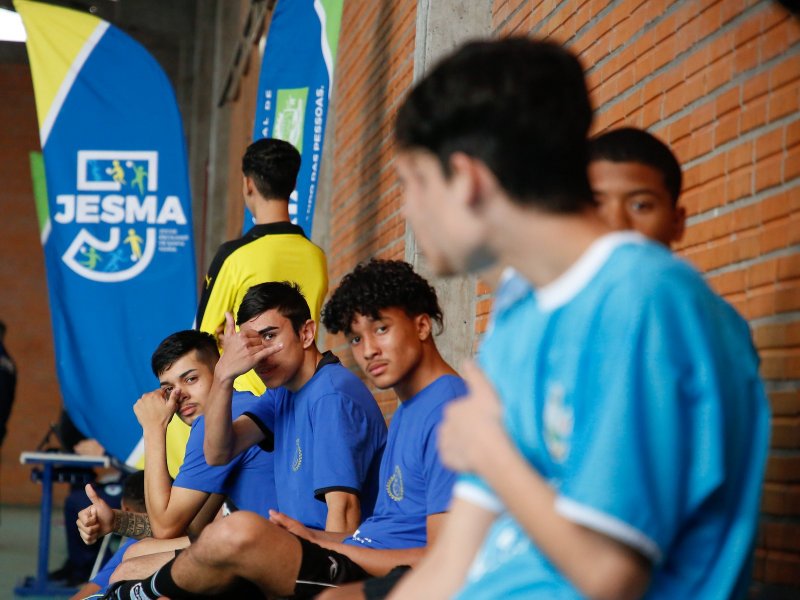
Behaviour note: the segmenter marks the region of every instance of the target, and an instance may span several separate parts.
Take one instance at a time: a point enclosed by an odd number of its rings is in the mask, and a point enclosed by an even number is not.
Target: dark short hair
[[[176,361],[195,349],[202,360],[210,364],[215,363],[219,356],[219,352],[216,341],[212,335],[198,330],[185,330],[173,334],[164,339],[155,350],[151,359],[151,366],[154,374],[158,377],[166,370],[172,366]]]
[[[146,506],[144,486],[144,471],[135,471],[126,478],[123,484],[122,494],[122,498],[134,512],[146,513]]]
[[[631,127],[625,127],[612,130],[597,136],[590,140],[590,161],[604,160],[617,163],[624,162],[635,162],[651,167],[661,173],[667,190],[672,198],[673,204],[677,204],[681,192],[682,182],[682,175],[680,163],[667,145],[653,135],[642,129]]]
[[[237,313],[237,325],[240,325],[252,319],[269,310],[275,310],[290,321],[297,334],[301,328],[311,317],[309,306],[298,285],[292,282],[285,281],[283,282],[266,282],[250,287],[243,298]]]
[[[516,37],[499,40],[471,42],[442,61],[416,85],[399,109],[395,132],[399,146],[407,150],[424,149],[438,157],[445,173],[449,176],[449,158],[455,152],[462,152],[484,162],[516,203],[533,205],[548,212],[577,213],[592,205],[592,196],[587,173],[588,160],[587,139],[592,113],[582,67],[574,56],[557,44]]]
[[[242,159],[242,171],[244,175],[252,178],[259,193],[266,199],[277,199],[288,200],[296,185],[297,176],[300,168],[301,158],[300,154],[293,145],[283,140],[272,138],[264,138],[252,143],[247,149]]]
[[[402,261],[373,259],[366,263],[359,264],[353,271],[345,276],[325,306],[322,313],[322,321],[328,331],[332,333],[344,332],[349,335],[353,321],[358,314],[377,319],[381,310],[388,308],[400,308],[411,317],[427,313],[441,328],[443,319],[435,290],[425,279],[415,272],[410,264]]]

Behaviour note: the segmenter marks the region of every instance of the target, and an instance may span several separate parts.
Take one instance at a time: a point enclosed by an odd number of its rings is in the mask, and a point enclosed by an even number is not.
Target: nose
[[[609,226],[615,230],[627,230],[632,228],[631,218],[623,199],[608,199],[600,206],[600,214]]]
[[[175,392],[175,395],[176,401],[179,405],[188,397],[179,385],[174,388]]]
[[[375,357],[379,353],[379,349],[372,336],[364,336],[362,342],[362,349],[363,355],[365,360],[369,360]]]

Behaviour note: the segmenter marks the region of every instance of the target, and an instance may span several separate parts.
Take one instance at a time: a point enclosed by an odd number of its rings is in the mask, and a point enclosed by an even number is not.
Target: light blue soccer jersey
[[[536,291],[518,276],[506,281],[497,298],[493,323],[480,351],[480,362],[504,402],[506,431],[529,462],[557,492],[556,509],[563,517],[618,540],[642,553],[654,565],[647,599],[730,598],[744,595],[749,578],[769,432],[769,410],[758,372],[758,361],[746,322],[706,286],[699,273],[664,249],[630,232],[602,237],[557,281]],[[467,475],[456,484],[455,495],[499,513],[473,564],[458,598],[578,598],[582,596],[543,555],[483,481]]]

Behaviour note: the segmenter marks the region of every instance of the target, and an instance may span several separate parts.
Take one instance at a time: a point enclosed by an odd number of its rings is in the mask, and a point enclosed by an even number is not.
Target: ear
[[[309,319],[300,327],[299,336],[302,342],[304,350],[310,347],[315,343],[316,325],[315,321]]]
[[[432,321],[430,315],[424,313],[414,317],[414,322],[418,337],[422,341],[424,341],[431,337],[432,331]]]
[[[242,184],[243,194],[246,197],[252,196],[255,188],[254,183],[251,177],[243,175],[243,180]]]
[[[686,214],[686,209],[682,206],[679,205],[675,207],[673,229],[673,234],[671,242],[677,242],[681,240],[685,232]]]
[[[476,168],[478,161],[472,157],[462,152],[454,152],[449,159],[449,166],[450,172],[449,183],[453,188],[459,201],[463,202],[469,207],[473,208],[480,205],[481,197],[481,189],[478,172]]]

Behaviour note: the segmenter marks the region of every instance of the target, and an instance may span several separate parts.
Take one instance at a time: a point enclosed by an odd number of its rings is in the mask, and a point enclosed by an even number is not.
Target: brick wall
[[[768,464],[755,569],[754,595],[773,598],[796,596],[800,587],[800,255],[800,20],[774,1],[719,0],[664,2],[625,0],[602,2],[584,0],[559,1],[494,0],[495,35],[523,34],[557,40],[578,53],[588,73],[589,86],[597,111],[595,132],[625,124],[645,127],[671,145],[684,166],[684,199],[689,218],[685,239],[675,249],[705,273],[712,286],[749,319],[762,360],[762,368],[773,409],[772,451]]]
[[[328,258],[330,289],[335,289],[340,279],[359,262],[370,257],[402,259],[404,255],[405,221],[401,214],[401,198],[392,166],[393,147],[392,136],[394,117],[400,100],[413,81],[416,1],[377,0],[369,2],[345,2],[335,76],[334,102],[336,110],[329,123],[327,143],[333,144],[331,171],[332,179],[329,205]],[[385,414],[393,413],[396,400],[393,392],[377,392],[376,397]],[[343,337],[328,336],[326,342],[345,361],[350,361],[350,352],[343,347]]]
[[[0,502],[8,504],[39,504],[40,488],[29,481],[30,469],[19,464],[20,451],[34,449],[46,432],[50,422],[58,420],[61,400],[55,371],[43,252],[41,248],[29,166],[29,152],[40,149],[30,70],[26,64],[2,63],[0,67],[0,120],[3,124],[2,143],[0,147],[0,203],[3,213],[0,223],[0,288],[0,317],[8,326],[6,346],[18,365],[18,380],[16,398],[0,460]],[[57,494],[62,494],[66,486],[55,486]]]

